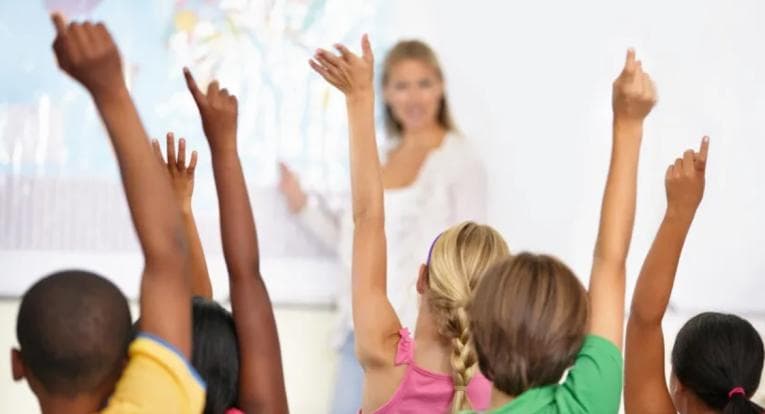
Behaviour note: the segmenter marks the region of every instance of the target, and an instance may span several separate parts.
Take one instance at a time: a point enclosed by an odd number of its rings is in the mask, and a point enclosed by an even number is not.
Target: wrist
[[[613,126],[615,131],[624,132],[634,132],[642,134],[643,126],[643,119],[639,119],[616,113],[615,112],[613,120]]]
[[[239,162],[239,158],[237,150],[235,146],[233,147],[225,147],[215,148],[211,147],[211,155],[213,163],[228,162],[234,161]]]
[[[218,134],[211,136],[208,140],[210,144],[210,149],[212,157],[238,157],[238,150],[235,137],[235,133],[226,133],[224,134]]]
[[[125,84],[123,79],[114,83],[108,87],[104,87],[90,88],[88,89],[94,101],[99,105],[103,105],[115,102],[118,102],[125,99],[130,99],[130,95],[126,85]]]
[[[668,205],[665,214],[665,220],[672,221],[685,222],[690,223],[693,219],[695,215],[696,209],[687,207],[680,206]]]
[[[352,104],[358,104],[365,103],[374,102],[374,92],[372,88],[367,89],[363,89],[351,91],[346,94],[346,101],[349,105]]]

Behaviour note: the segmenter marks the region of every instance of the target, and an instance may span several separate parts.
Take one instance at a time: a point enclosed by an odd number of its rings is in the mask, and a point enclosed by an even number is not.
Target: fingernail
[[[703,142],[709,142],[710,139],[709,136],[704,136],[703,138]]]

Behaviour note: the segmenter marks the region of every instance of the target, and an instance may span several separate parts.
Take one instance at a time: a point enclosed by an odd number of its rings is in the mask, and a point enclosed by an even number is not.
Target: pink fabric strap
[[[413,360],[414,346],[409,330],[406,328],[401,328],[399,331],[400,339],[398,343],[397,352],[395,358],[395,365],[410,364]]]

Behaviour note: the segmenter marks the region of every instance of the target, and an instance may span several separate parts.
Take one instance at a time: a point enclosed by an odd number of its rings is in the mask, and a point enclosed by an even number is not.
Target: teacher
[[[420,264],[425,262],[430,244],[439,233],[450,226],[466,220],[484,222],[486,214],[486,186],[484,168],[466,138],[456,131],[445,91],[444,75],[435,53],[426,43],[415,40],[397,42],[384,59],[381,81],[387,139],[381,152],[385,207],[385,227],[388,250],[388,295],[403,325],[415,329],[418,300],[415,286]],[[350,205],[341,213],[332,213],[318,200],[309,199],[300,186],[298,178],[282,164],[280,188],[290,210],[309,231],[336,252],[343,271],[339,276],[337,304],[339,320],[336,342],[339,354],[337,376],[332,409],[332,414],[356,414],[360,408],[363,374],[355,355],[351,307],[351,250],[353,227]]]

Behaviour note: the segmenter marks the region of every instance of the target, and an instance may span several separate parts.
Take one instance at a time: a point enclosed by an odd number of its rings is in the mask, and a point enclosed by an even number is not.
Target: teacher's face
[[[443,84],[436,72],[431,66],[419,60],[409,59],[396,63],[390,70],[388,81],[383,90],[386,104],[390,107],[394,118],[402,125],[404,131],[416,130],[431,126],[438,121],[438,115],[443,95]]]

